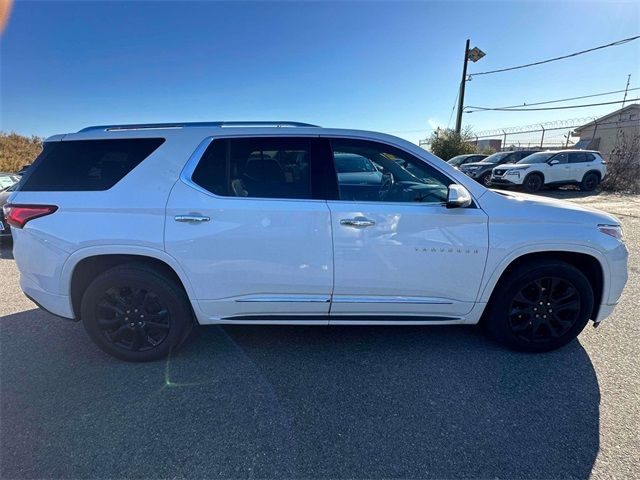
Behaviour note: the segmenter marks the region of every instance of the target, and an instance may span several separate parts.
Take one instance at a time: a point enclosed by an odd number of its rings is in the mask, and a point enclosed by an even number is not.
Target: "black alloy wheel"
[[[511,303],[509,318],[511,329],[514,335],[526,342],[546,342],[551,339],[561,337],[572,327],[578,318],[581,302],[580,295],[575,286],[565,279],[554,277],[543,277],[529,283],[520,289]]]
[[[536,192],[542,188],[544,182],[542,177],[537,174],[529,174],[525,179],[524,183],[524,187],[526,191],[532,193]]]
[[[488,332],[498,341],[506,346],[515,350],[530,352],[543,352],[556,349],[575,339],[585,326],[593,314],[594,298],[593,289],[589,279],[575,266],[560,260],[552,259],[534,259],[523,263],[504,274],[495,288],[482,321]]]
[[[149,350],[156,347],[166,340],[169,332],[171,319],[167,307],[156,294],[143,288],[121,287],[113,287],[106,291],[97,306],[96,323],[107,340],[120,348],[136,352]]]
[[[599,183],[599,178],[597,174],[593,173],[587,173],[583,179],[580,186],[582,191],[592,191],[596,189]]]
[[[186,293],[180,284],[163,271],[142,263],[132,263],[114,267],[97,276],[89,285],[83,295],[80,308],[80,316],[83,324],[91,339],[105,352],[119,359],[138,362],[156,360],[167,356],[186,339],[194,324],[192,308]]]

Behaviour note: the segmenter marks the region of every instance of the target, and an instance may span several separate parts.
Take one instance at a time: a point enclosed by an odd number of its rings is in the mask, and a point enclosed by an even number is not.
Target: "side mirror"
[[[560,163],[558,160],[551,160],[549,163],[549,165],[554,166],[552,165],[556,165]]]
[[[461,185],[457,184],[453,184],[448,187],[446,207],[449,208],[463,208],[467,207],[471,204],[472,200],[471,196],[469,192],[466,188]]]

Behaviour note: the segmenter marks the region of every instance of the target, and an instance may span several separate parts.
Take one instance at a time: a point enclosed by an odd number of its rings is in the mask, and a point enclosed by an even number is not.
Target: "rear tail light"
[[[8,224],[15,228],[23,228],[28,221],[54,213],[58,208],[57,206],[47,205],[20,205],[8,204],[3,207],[4,215]]]

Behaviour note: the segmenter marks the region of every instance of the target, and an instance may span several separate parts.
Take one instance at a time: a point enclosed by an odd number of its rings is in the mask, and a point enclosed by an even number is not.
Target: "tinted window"
[[[544,163],[555,157],[557,154],[554,152],[538,152],[540,153],[535,153],[528,155],[522,160],[517,163],[519,164],[535,164]]]
[[[160,146],[165,140],[161,138],[88,140],[51,142],[45,143],[43,150],[26,174],[21,190],[26,191],[102,191],[112,187]]]
[[[446,201],[448,187],[452,182],[443,174],[421,160],[403,151],[381,143],[357,140],[333,139],[331,142],[337,174],[340,199],[354,201],[413,202],[441,203]],[[341,171],[340,165],[345,158],[363,159],[375,167],[351,171]]]
[[[569,154],[569,163],[585,163],[593,160],[593,155],[582,152],[573,152]]]
[[[566,153],[559,153],[552,157],[551,161],[557,161],[559,165],[560,164],[564,164],[568,163],[568,154]]]
[[[503,162],[508,161],[510,156],[512,156],[513,152],[500,152],[491,155],[483,160],[482,159],[482,163],[490,163],[494,164]]]
[[[301,138],[243,138],[241,139],[216,140],[210,145],[194,172],[192,179],[197,184],[218,195],[225,196],[265,198],[283,198],[312,199],[310,163],[311,153],[310,139]]]

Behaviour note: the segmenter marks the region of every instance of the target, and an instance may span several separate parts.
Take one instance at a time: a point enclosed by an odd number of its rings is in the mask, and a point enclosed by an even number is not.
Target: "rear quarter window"
[[[136,139],[76,140],[45,143],[43,150],[27,173],[20,189],[22,191],[104,191],[112,187],[164,143],[165,138],[139,138]]]

